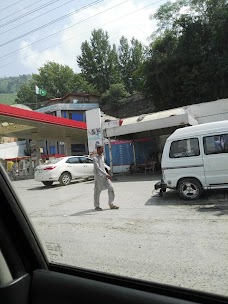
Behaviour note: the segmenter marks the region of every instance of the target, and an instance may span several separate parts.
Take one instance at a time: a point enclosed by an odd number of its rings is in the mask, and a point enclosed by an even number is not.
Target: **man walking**
[[[102,157],[104,148],[103,145],[97,145],[97,155],[93,158],[94,170],[94,180],[95,184],[94,191],[94,202],[95,210],[98,211],[102,211],[102,208],[100,208],[100,204],[99,200],[101,191],[104,190],[108,190],[108,198],[109,196],[108,202],[110,209],[119,209],[119,207],[115,206],[113,203],[115,197],[113,185],[111,181],[111,176],[107,173],[105,169],[105,165]]]

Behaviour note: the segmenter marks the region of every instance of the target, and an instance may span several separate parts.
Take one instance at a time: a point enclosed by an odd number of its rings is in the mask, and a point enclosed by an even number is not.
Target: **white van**
[[[228,188],[228,120],[226,121],[215,122],[177,129],[167,140],[164,147],[161,164],[162,170],[162,180],[155,185],[155,190],[160,189],[160,195],[167,190],[165,188],[176,189],[182,198],[192,200],[198,198],[204,189],[215,189]]]

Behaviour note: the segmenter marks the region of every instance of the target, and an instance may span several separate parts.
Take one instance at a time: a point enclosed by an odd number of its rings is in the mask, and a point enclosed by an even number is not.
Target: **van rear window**
[[[199,142],[198,138],[190,138],[192,139],[187,139],[175,141],[174,140],[171,144],[169,156],[171,158],[176,158],[189,157],[198,156],[200,155]]]

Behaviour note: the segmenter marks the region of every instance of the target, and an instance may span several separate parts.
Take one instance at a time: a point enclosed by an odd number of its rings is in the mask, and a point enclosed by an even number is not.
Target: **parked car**
[[[60,182],[61,185],[65,186],[70,184],[71,180],[78,178],[85,177],[93,177],[93,161],[91,158],[84,156],[69,156],[65,157],[53,159],[46,162],[42,165],[37,166],[35,169],[35,180],[41,182],[46,186],[51,186],[55,182]]]
[[[155,185],[155,189],[161,188],[160,193],[165,192],[167,188],[176,189],[182,198],[192,200],[198,198],[204,189],[221,189],[228,188],[228,121],[222,121],[203,124],[195,126],[187,127],[176,130],[166,141],[162,157],[162,168],[163,176],[162,181]]]

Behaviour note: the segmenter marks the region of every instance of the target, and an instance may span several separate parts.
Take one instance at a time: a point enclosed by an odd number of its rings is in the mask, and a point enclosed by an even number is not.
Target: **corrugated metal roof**
[[[126,118],[124,118],[123,121],[122,126],[131,124],[140,123],[142,120],[143,122],[160,119],[183,114],[186,114],[185,110],[182,108],[176,108],[178,109],[174,109],[163,111],[153,113],[145,114],[140,114],[142,115]]]

